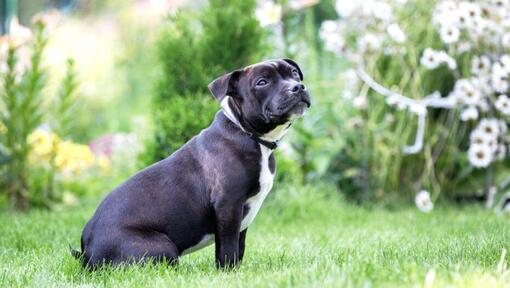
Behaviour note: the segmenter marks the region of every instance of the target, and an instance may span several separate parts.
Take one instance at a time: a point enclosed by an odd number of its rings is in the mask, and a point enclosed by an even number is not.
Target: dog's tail
[[[68,243],[69,249],[69,250],[72,256],[76,259],[81,259],[83,256],[83,252],[80,251],[75,249],[69,244]]]

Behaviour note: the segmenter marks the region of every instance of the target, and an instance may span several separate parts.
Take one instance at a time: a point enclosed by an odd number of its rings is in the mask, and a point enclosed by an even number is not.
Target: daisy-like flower
[[[510,115],[510,98],[506,95],[500,95],[497,99],[495,103],[495,106],[497,110],[498,110],[505,115]]]
[[[470,143],[473,145],[482,145],[486,143],[488,139],[484,133],[478,129],[474,129],[470,134]]]
[[[425,190],[421,190],[420,192],[416,194],[415,199],[415,203],[416,205],[419,210],[426,213],[430,212],[433,208],[433,203],[431,199],[430,194],[429,192]]]
[[[471,81],[475,87],[475,88],[479,90],[483,96],[491,95],[495,92],[492,88],[491,81],[491,77],[490,79],[489,75],[487,75],[483,76],[475,77],[471,78]]]
[[[468,152],[468,158],[470,163],[475,167],[480,168],[484,168],[488,166],[493,160],[493,153],[488,145],[480,144],[472,144],[469,149]]]
[[[501,67],[506,74],[506,75],[510,74],[510,55],[502,55],[500,59],[500,63]]]
[[[473,106],[469,106],[463,110],[461,114],[461,120],[464,121],[474,120],[478,119],[479,115],[478,110]]]
[[[426,68],[431,70],[436,68],[440,66],[442,60],[439,53],[436,51],[430,48],[426,48],[420,60],[421,65],[425,66]]]
[[[471,72],[476,75],[480,76],[483,75],[487,75],[490,73],[491,69],[491,64],[490,59],[486,56],[476,56],[472,58],[471,67]]]
[[[450,70],[454,70],[457,69],[457,64],[454,58],[450,57],[446,52],[442,51],[440,51],[439,54],[439,56],[443,63],[446,63],[448,67]]]
[[[460,31],[457,27],[453,26],[442,26],[440,29],[440,36],[442,40],[445,44],[450,44],[454,43],[458,41],[460,37]]]
[[[471,24],[475,19],[480,19],[482,12],[480,7],[477,3],[463,1],[459,3],[459,9],[461,13],[465,14],[468,19],[471,20]]]
[[[404,43],[407,39],[406,35],[405,34],[397,23],[391,23],[387,28],[387,32],[391,39],[396,42],[399,43]]]
[[[495,119],[482,119],[478,125],[476,129],[480,131],[485,135],[486,139],[497,139],[498,136],[500,132],[499,126],[500,127],[499,121]]]
[[[491,76],[491,80],[493,89],[498,92],[503,93],[505,93],[508,89],[508,83],[507,79],[508,73],[504,70],[502,65],[499,63],[495,63],[492,67]]]
[[[457,15],[458,13],[458,9],[457,4],[453,1],[445,1],[439,3],[433,14],[433,23],[441,27],[446,26],[453,26],[458,25],[457,21],[458,19]]]
[[[469,79],[460,79],[455,83],[455,87],[454,89],[456,96],[460,98],[463,103],[467,105],[475,105],[480,101],[481,97],[480,91],[477,90]]]

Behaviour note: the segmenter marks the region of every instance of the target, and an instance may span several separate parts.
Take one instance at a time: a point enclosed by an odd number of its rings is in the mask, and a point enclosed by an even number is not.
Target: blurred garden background
[[[0,286],[58,286],[90,284],[94,286],[196,285],[295,286],[442,286],[505,287],[510,280],[506,250],[509,246],[510,176],[510,135],[507,128],[510,112],[509,84],[510,66],[510,0],[451,1],[431,0],[53,0],[0,0],[0,257]],[[240,67],[272,58],[291,58],[300,64],[312,97],[313,107],[293,128],[276,151],[277,181],[248,237],[247,257],[237,276],[214,271],[211,247],[186,258],[177,270],[159,266],[137,267],[86,274],[68,254],[67,245],[78,246],[81,229],[104,196],[113,188],[140,169],[166,157],[209,124],[220,107],[208,93],[207,84],[220,75]]]

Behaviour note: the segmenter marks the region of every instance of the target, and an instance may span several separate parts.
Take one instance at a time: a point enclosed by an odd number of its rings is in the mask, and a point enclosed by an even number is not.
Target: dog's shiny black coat
[[[115,265],[126,262],[136,262],[151,259],[175,262],[183,251],[199,243],[205,234],[214,234],[217,264],[221,267],[235,265],[243,259],[246,230],[240,232],[240,223],[250,208],[245,205],[247,199],[259,191],[259,177],[261,169],[261,146],[231,121],[220,111],[216,115],[212,124],[167,158],[142,170],[112,191],[99,206],[93,217],[86,225],[82,233],[81,244],[83,265],[94,268],[104,263]],[[247,131],[260,135],[264,135],[279,125],[285,123],[293,113],[298,113],[310,105],[308,93],[301,83],[303,76],[297,64],[290,60],[286,59],[259,63],[225,75],[212,82],[208,87],[219,102],[227,95],[231,97],[229,105],[238,120]],[[276,167],[272,153],[268,161],[270,169],[273,173]]]

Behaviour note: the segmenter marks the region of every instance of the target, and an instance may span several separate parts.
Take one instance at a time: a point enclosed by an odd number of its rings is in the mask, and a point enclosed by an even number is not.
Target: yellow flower
[[[99,156],[97,159],[97,164],[101,171],[104,172],[108,172],[111,168],[111,162],[107,157],[103,156]]]
[[[74,174],[80,173],[94,165],[94,156],[92,152],[87,145],[83,145],[74,143],[70,141],[63,141],[58,145],[57,154],[55,159],[55,163],[58,168],[63,172],[67,173]]]
[[[52,155],[55,151],[55,149],[60,141],[60,139],[57,135],[53,133],[40,130],[36,130],[29,135],[27,140],[29,144],[32,148],[30,156],[30,160],[32,163],[45,161],[46,162],[50,161]]]

